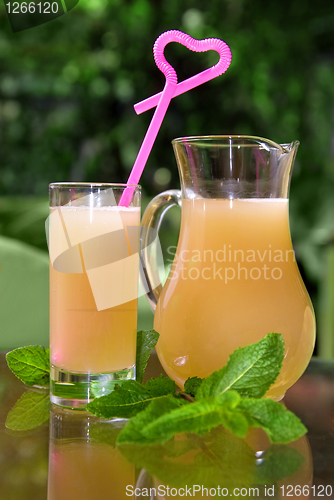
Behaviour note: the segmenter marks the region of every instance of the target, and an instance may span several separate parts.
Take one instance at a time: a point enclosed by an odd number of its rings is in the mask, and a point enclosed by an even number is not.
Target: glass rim
[[[49,186],[50,189],[59,188],[97,188],[134,188],[141,191],[141,186],[138,184],[116,183],[109,183],[75,182],[56,182],[54,183],[50,183]]]
[[[221,145],[231,146],[228,143],[224,144],[223,141],[236,141],[241,140],[248,141],[250,144],[235,144],[235,146],[245,146],[243,147],[258,145],[258,146],[262,145],[264,147],[278,150],[284,152],[284,153],[289,152],[298,146],[301,143],[297,140],[287,143],[279,144],[271,140],[257,136],[232,134],[233,135],[217,135],[189,136],[179,137],[172,140],[172,145],[181,144],[185,141],[189,143],[198,143],[202,141],[204,146],[207,142],[207,144],[221,141]]]

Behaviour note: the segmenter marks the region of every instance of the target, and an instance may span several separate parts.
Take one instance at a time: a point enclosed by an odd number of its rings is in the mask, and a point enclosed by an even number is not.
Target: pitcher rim
[[[179,137],[172,140],[172,145],[177,144],[183,143],[186,139],[188,143],[199,141],[203,141],[204,142],[212,140],[212,141],[227,140],[234,140],[239,139],[244,140],[253,141],[253,144],[249,144],[249,146],[254,145],[256,143],[265,147],[278,150],[283,153],[289,153],[298,147],[300,143],[298,140],[292,141],[291,143],[287,143],[279,144],[271,140],[259,136],[243,135],[233,134],[231,135],[205,135],[189,136]],[[243,144],[243,146],[247,146],[247,144]]]

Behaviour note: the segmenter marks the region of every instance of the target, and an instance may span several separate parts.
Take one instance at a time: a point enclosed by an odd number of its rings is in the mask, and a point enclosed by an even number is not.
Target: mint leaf
[[[137,339],[136,362],[136,378],[137,382],[142,383],[144,374],[150,354],[156,345],[159,337],[159,333],[154,330],[148,330],[144,331],[137,331]]]
[[[196,397],[196,395],[197,391],[203,380],[204,379],[202,379],[198,377],[191,377],[193,378],[189,378],[185,381],[184,388],[184,392],[194,397]]]
[[[221,424],[226,428],[231,430],[234,434],[243,437],[246,435],[248,428],[247,420],[240,414],[234,411],[240,401],[240,397],[238,393],[234,391],[229,391],[214,398],[210,398],[186,405],[168,414],[163,415],[155,421],[148,424],[142,431],[145,436],[152,442],[165,442],[176,434],[191,433],[202,434]]]
[[[122,383],[122,385],[116,385],[113,391],[107,395],[95,399],[86,405],[87,410],[97,416],[107,418],[117,417],[124,418],[129,418],[145,408],[145,402],[149,400],[150,396],[138,382],[130,380]]]
[[[96,399],[89,403],[86,407],[91,413],[97,416],[107,418],[117,417],[124,418],[128,418],[132,417],[146,408],[149,403],[155,398],[160,398],[176,392],[175,386],[175,382],[168,378],[162,376],[158,378],[149,380],[144,386],[135,381],[131,380],[123,382],[122,385],[115,385],[115,390],[105,396]]]
[[[44,391],[36,392],[26,391],[15,404],[13,408],[9,412],[5,424],[6,427],[11,430],[20,431],[29,430],[39,426],[49,419],[50,403],[49,394]]]
[[[8,366],[15,375],[18,378],[27,385],[31,386],[36,385],[45,386],[49,384],[50,360],[49,349],[46,349],[40,346],[25,346],[27,347],[18,348],[7,353],[6,358]]]
[[[202,434],[221,424],[238,436],[244,437],[248,429],[248,423],[246,417],[236,409],[240,401],[240,397],[238,393],[234,391],[229,391],[223,394],[193,403],[184,402],[181,408],[173,408],[172,405],[166,407],[167,402],[163,401],[154,400],[145,412],[141,413],[135,417],[121,433],[119,437],[119,442],[139,442],[149,444],[160,443],[164,443],[176,434],[189,433],[193,433]],[[131,433],[128,428],[131,423],[135,432]],[[124,434],[127,440],[125,441]]]
[[[283,404],[269,399],[250,399],[244,398],[240,403],[238,408],[242,410],[251,427],[261,427],[267,434],[272,443],[288,443],[296,440],[305,434],[307,430],[298,417],[287,409]]]
[[[125,428],[121,432],[117,440],[117,445],[130,443],[131,444],[151,444],[152,440],[148,438],[144,435],[143,430],[149,423],[157,421],[162,415],[171,413],[174,410],[185,405],[191,405],[186,401],[170,396],[166,396],[160,399],[154,399],[148,407],[143,411],[139,413],[129,421]]]
[[[152,397],[158,397],[170,394],[176,394],[176,389],[175,382],[169,378],[162,375],[159,377],[148,380],[144,386],[145,390],[149,392]]]
[[[235,390],[243,397],[259,398],[263,396],[279,375],[284,356],[284,342],[281,334],[270,333],[258,342],[238,349],[232,353],[226,365],[220,370],[215,372],[202,382],[198,390],[196,395],[199,400],[209,396],[213,396],[231,389]]]

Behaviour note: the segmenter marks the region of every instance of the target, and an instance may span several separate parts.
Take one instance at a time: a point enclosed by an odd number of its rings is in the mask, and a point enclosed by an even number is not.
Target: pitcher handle
[[[141,244],[140,259],[141,259],[140,274],[141,280],[146,290],[146,296],[154,314],[160,294],[163,288],[158,274],[158,267],[156,264],[156,246],[152,245],[152,234],[157,235],[161,225],[164,216],[169,209],[173,206],[182,206],[182,194],[180,190],[169,190],[159,194],[150,201],[143,215],[141,223],[141,229],[140,240]]]

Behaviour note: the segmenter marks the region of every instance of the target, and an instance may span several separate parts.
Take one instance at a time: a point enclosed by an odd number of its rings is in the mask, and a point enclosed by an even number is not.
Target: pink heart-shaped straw
[[[127,182],[132,185],[138,184],[169,104],[172,98],[185,92],[220,75],[226,71],[230,64],[231,60],[231,53],[227,44],[221,40],[213,38],[201,40],[196,40],[188,35],[177,30],[172,30],[164,33],[159,36],[154,45],[153,50],[154,58],[157,66],[166,78],[165,85],[163,91],[135,105],[135,109],[138,114],[156,106],[156,109],[149,126]],[[171,42],[177,42],[183,45],[189,49],[196,52],[204,52],[210,50],[214,50],[219,53],[220,58],[217,64],[198,74],[178,84],[176,71],[165,59],[164,52],[165,46]],[[129,206],[134,191],[134,187],[129,186],[123,193],[118,206]]]
[[[194,39],[188,35],[177,30],[172,30],[162,34],[157,40],[153,48],[155,61],[159,69],[166,75],[164,68],[171,70],[176,74],[175,70],[166,60],[164,56],[164,49],[166,45],[172,41],[180,43],[189,49],[196,52],[203,52],[211,50],[215,50],[220,56],[218,63],[198,74],[193,76],[188,79],[178,83],[173,97],[179,95],[224,73],[228,68],[231,62],[231,52],[227,44],[222,40],[214,38],[199,40]],[[163,92],[160,92],[134,105],[134,109],[138,115],[157,105],[161,97]]]

